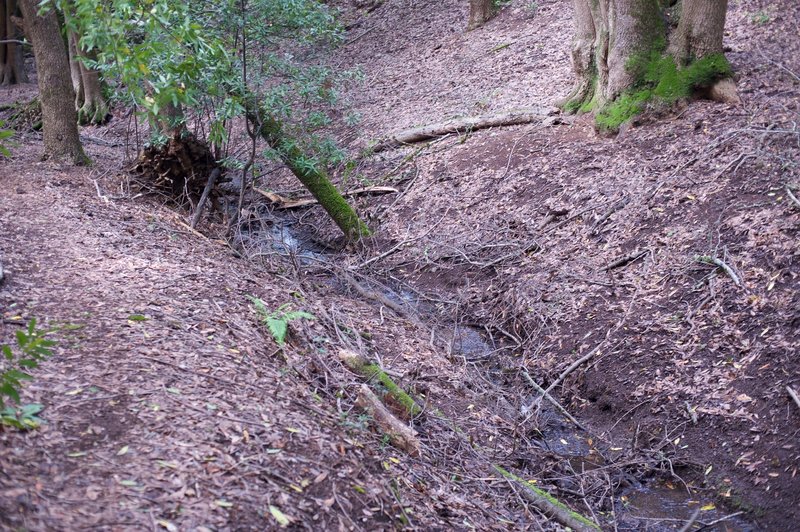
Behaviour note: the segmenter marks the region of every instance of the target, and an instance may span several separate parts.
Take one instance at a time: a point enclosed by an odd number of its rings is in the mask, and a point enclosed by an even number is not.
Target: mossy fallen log
[[[422,413],[422,409],[411,396],[407,393],[390,378],[378,365],[369,362],[359,355],[351,351],[345,350],[341,350],[339,354],[340,359],[348,368],[364,377],[367,381],[377,381],[386,389],[387,393],[395,402],[401,406],[409,417],[415,417]]]
[[[493,465],[494,469],[504,478],[521,488],[522,495],[547,516],[576,532],[592,532],[601,530],[597,524],[584,516],[572,510],[560,501],[547,492],[532,485],[528,482],[499,466]]]
[[[410,455],[416,457],[420,456],[420,445],[416,431],[401,421],[390,412],[366,384],[361,384],[356,404],[369,415],[394,446],[405,451]]]

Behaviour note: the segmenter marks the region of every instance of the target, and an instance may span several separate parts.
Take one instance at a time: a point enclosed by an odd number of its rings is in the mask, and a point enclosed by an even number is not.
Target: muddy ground
[[[700,508],[694,529],[721,519],[718,530],[788,530],[797,520],[800,412],[785,390],[800,387],[799,210],[785,190],[800,183],[800,37],[800,7],[794,2],[732,1],[725,43],[744,104],[738,107],[698,101],[641,120],[616,138],[599,137],[587,115],[545,127],[537,124],[474,132],[365,157],[343,187],[393,184],[400,193],[355,200],[377,233],[364,247],[340,249],[334,228],[316,207],[280,212],[255,195],[238,239],[225,240],[224,218],[216,212],[194,233],[187,228],[188,213],[150,195],[140,196],[125,169],[129,123],[120,109],[108,126],[83,130],[94,166],[83,170],[37,161],[41,140],[33,133],[22,133],[13,159],[0,165],[0,254],[7,276],[0,289],[4,342],[31,316],[61,328],[56,356],[38,369],[24,399],[44,403],[46,425],[34,432],[0,432],[0,525],[28,529],[261,529],[278,527],[273,507],[302,529],[557,529],[491,467],[497,464],[540,486],[610,530],[678,530]],[[337,133],[355,156],[372,141],[404,127],[525,106],[546,106],[569,91],[570,1],[512,2],[484,27],[465,34],[466,7],[453,0],[431,3],[388,0],[372,11],[342,4],[349,39],[329,60],[343,68],[361,68],[365,82],[347,88],[343,112],[361,115],[358,126],[340,126]],[[423,444],[419,459],[392,448],[354,405],[360,379],[339,363],[342,348],[374,359],[425,405],[425,414],[412,422]],[[288,303],[317,317],[292,322],[289,343],[281,349],[261,324],[246,295],[260,297],[271,310]],[[529,379],[548,388],[584,429],[539,402]],[[259,186],[286,194],[298,189],[291,177],[275,170]],[[36,88],[0,89],[3,103],[30,95]],[[731,274],[699,258],[719,259]],[[560,379],[573,362],[584,362]]]

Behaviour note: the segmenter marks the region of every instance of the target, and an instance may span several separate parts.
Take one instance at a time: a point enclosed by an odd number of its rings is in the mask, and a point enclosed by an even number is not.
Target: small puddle
[[[306,265],[327,261],[322,247],[314,243],[311,238],[296,229],[292,222],[272,219],[268,215],[260,214],[260,223],[253,224],[247,229],[243,229],[241,233],[242,243],[251,255],[280,255],[286,257],[293,257],[301,264]]]
[[[657,482],[651,485],[645,485],[625,491],[617,500],[618,530],[646,530],[655,532],[679,530],[692,516],[697,509],[702,509],[693,530],[705,523],[710,523],[723,518],[730,513],[721,511],[708,501],[701,498],[689,495],[684,487],[665,482]],[[737,517],[733,517],[711,526],[706,526],[703,530],[722,532],[751,532],[755,530],[752,525]]]

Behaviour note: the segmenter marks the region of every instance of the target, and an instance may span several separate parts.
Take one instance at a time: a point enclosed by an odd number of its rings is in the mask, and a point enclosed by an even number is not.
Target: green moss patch
[[[714,54],[695,61],[683,68],[679,68],[672,57],[653,53],[645,63],[634,59],[629,67],[638,71],[640,81],[634,89],[621,95],[615,101],[599,111],[596,117],[596,125],[602,131],[614,132],[624,123],[645,110],[648,105],[669,105],[691,96],[696,90],[710,87],[716,81],[732,75],[732,68],[723,54]]]

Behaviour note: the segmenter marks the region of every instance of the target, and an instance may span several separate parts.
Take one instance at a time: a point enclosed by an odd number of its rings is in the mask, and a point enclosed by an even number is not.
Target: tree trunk
[[[493,0],[470,0],[469,4],[470,6],[469,19],[467,31],[473,30],[479,27],[489,20],[492,17],[494,9],[493,4]]]
[[[723,36],[728,4],[728,0],[683,0],[678,26],[671,36],[668,52],[679,66],[687,66],[694,60],[723,53]],[[741,100],[734,82],[729,76],[717,81],[709,87],[706,96],[715,101],[733,104],[740,104]]]
[[[575,22],[572,57],[576,83],[567,99],[561,103],[566,112],[586,111],[602,109],[633,89],[654,89],[659,85],[661,91],[682,94],[688,90],[686,86],[666,87],[657,76],[670,74],[675,78],[675,83],[719,84],[719,79],[729,77],[729,68],[722,55],[722,39],[728,0],[684,0],[678,25],[667,48],[668,26],[659,0],[574,0]],[[686,74],[682,79],[669,64],[680,70],[687,68],[698,60],[716,56],[722,60],[703,66],[709,71],[700,76]],[[658,92],[654,90],[652,94],[637,94],[638,104]]]
[[[369,229],[330,180],[325,170],[319,167],[319,163],[309,159],[298,147],[295,141],[286,135],[281,124],[271,116],[267,116],[248,105],[247,118],[257,128],[257,132],[278,155],[283,162],[309,191],[343,232],[347,239],[356,240],[371,234]]]
[[[51,157],[56,159],[67,158],[76,164],[86,164],[88,160],[80,143],[77,122],[77,115],[74,104],[74,93],[71,82],[69,62],[56,13],[51,9],[42,15],[38,15],[38,0],[21,0],[20,5],[23,14],[26,32],[33,42],[38,78],[39,93],[42,109],[43,130],[45,158]]]
[[[0,43],[0,84],[5,85],[28,82],[24,67],[23,48],[19,43],[11,42]],[[0,41],[9,41],[20,40],[22,36],[13,18],[18,15],[17,0],[0,0]]]
[[[83,125],[104,123],[108,114],[108,106],[102,94],[102,86],[99,72],[86,67],[82,59],[95,59],[94,53],[81,50],[79,42],[79,37],[75,32],[69,31],[68,41],[71,79],[76,96],[75,103],[78,114],[78,122]]]

